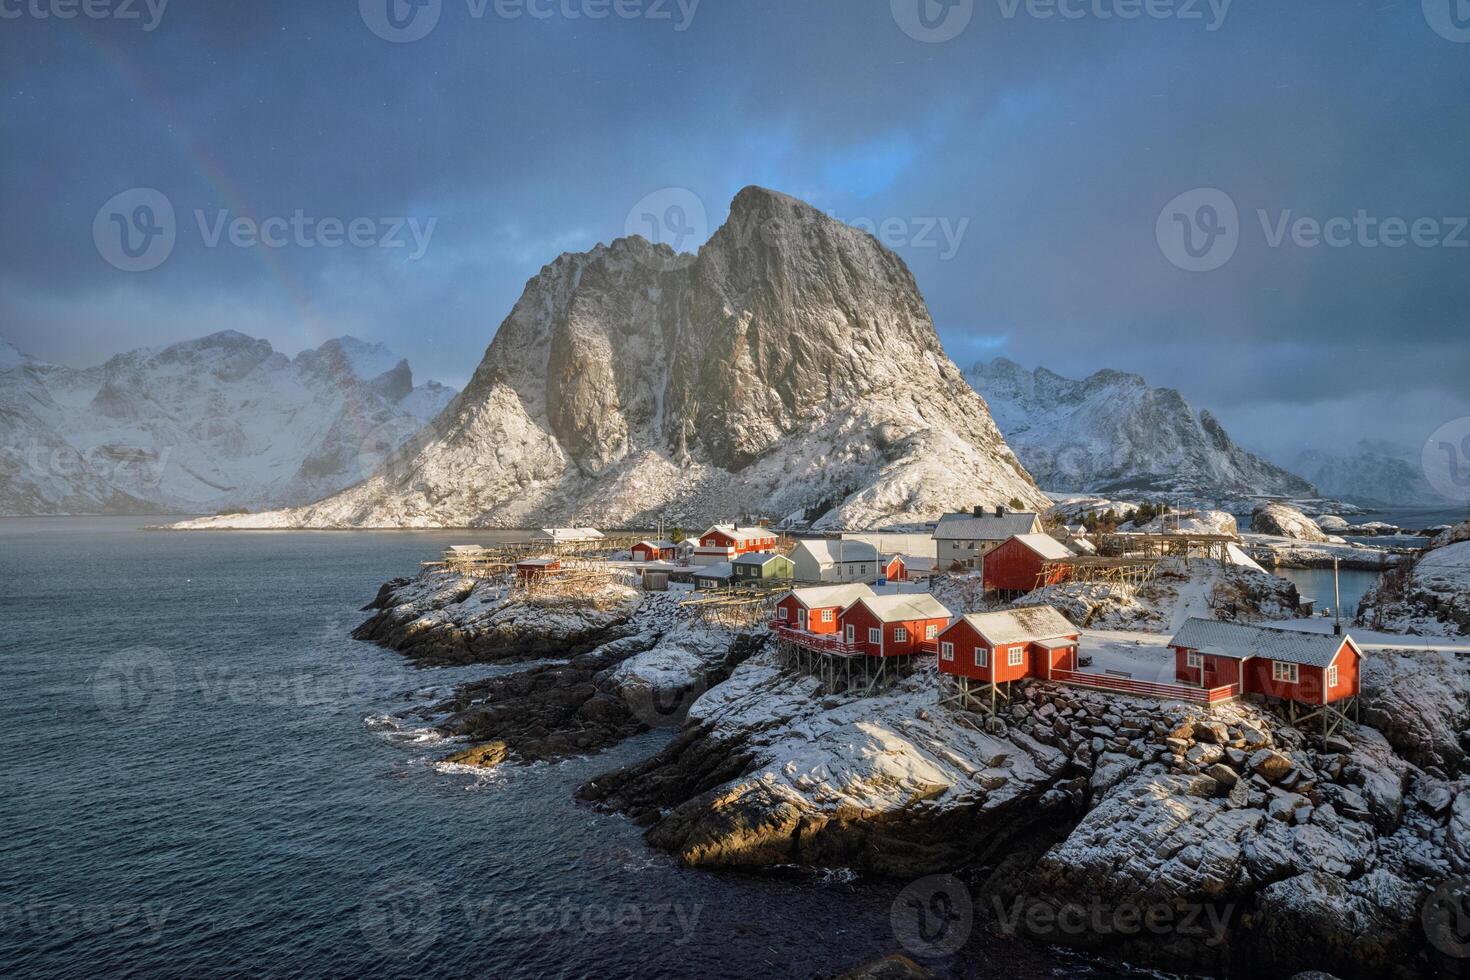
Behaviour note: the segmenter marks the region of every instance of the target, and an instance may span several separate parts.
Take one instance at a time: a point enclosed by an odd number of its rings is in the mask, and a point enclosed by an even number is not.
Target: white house
[[[840,583],[853,582],[872,583],[877,581],[879,556],[876,547],[865,542],[837,540],[802,540],[791,555],[796,580],[801,582]]]
[[[947,514],[939,521],[932,535],[936,546],[936,559],[939,571],[945,571],[957,564],[966,568],[980,568],[984,555],[1014,536],[1044,532],[1040,516],[1032,512],[1009,512],[1002,506],[988,512],[985,508],[976,507],[972,513]]]

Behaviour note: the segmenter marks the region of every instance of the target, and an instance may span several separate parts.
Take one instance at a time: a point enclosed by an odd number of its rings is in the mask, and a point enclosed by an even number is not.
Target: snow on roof
[[[733,577],[733,567],[731,562],[722,562],[705,567],[695,575],[695,579],[717,579],[722,578],[727,579]]]
[[[1073,551],[1049,535],[1038,533],[1013,534],[1014,539],[1045,559],[1052,560],[1064,559],[1076,556]]]
[[[582,527],[578,528],[564,527],[560,528],[540,528],[534,537],[541,539],[549,539],[561,541],[581,541],[599,539],[604,536],[601,532],[593,528]]]
[[[786,557],[774,552],[753,552],[741,556],[734,560],[734,564],[764,566],[774,559]]]
[[[1169,646],[1180,647],[1238,660],[1259,657],[1317,667],[1329,667],[1344,642],[1355,644],[1349,637],[1210,620],[1192,617],[1169,642]]]
[[[993,515],[978,517],[963,513],[945,515],[938,523],[932,536],[937,540],[997,540],[1002,541],[1014,536],[1031,533],[1039,517],[1035,512],[1016,512],[997,517]]]
[[[857,601],[869,609],[880,621],[885,623],[929,619],[948,619],[951,615],[950,610],[929,593],[914,593],[862,597]]]
[[[520,566],[531,567],[546,567],[555,566],[560,564],[560,559],[553,557],[522,558],[517,564]]]
[[[705,531],[703,537],[717,532],[733,538],[737,543],[777,537],[775,532],[767,528],[753,527],[743,527],[732,525],[715,525]]]
[[[643,547],[658,550],[673,549],[677,547],[675,543],[666,540],[652,541],[645,540],[637,543],[634,547]]]
[[[678,547],[694,548],[699,546],[699,539],[692,537],[687,537],[678,542]]]
[[[868,584],[858,583],[824,586],[796,589],[790,595],[807,608],[846,607],[859,599],[876,595],[874,591]]]
[[[448,547],[447,552],[458,555],[463,554],[478,554],[483,553],[486,549],[481,545],[452,545]]]
[[[797,546],[797,550],[805,550],[820,564],[836,564],[840,550],[842,562],[876,562],[878,555],[876,547],[866,542],[856,541],[809,540],[802,540]]]
[[[1079,629],[1053,607],[1044,605],[987,613],[968,614],[963,618],[975,631],[992,644],[1004,644],[1070,637],[1079,633]]]

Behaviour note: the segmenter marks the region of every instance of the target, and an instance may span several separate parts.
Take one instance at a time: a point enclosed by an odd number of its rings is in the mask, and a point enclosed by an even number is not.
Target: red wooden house
[[[777,602],[775,626],[822,635],[836,635],[839,630],[839,618],[842,611],[861,598],[875,596],[873,590],[866,584],[855,583],[851,584],[796,589]]]
[[[846,608],[839,616],[844,644],[854,652],[873,657],[885,658],[911,655],[936,649],[937,636],[949,624],[951,612],[929,593],[918,593],[862,597]]]
[[[1327,707],[1359,696],[1362,651],[1351,637],[1191,618],[1168,644],[1175,650],[1177,680],[1182,684],[1207,688],[1237,686],[1237,693],[1262,695],[1290,702],[1293,720],[1297,720],[1295,705]],[[1330,717],[1342,718],[1341,710],[1322,712],[1325,732]]]
[[[902,554],[881,554],[879,558],[880,573],[879,577],[880,581],[897,582],[907,582],[907,562]]]
[[[1075,557],[1073,552],[1049,534],[1016,534],[983,557],[983,583],[985,589],[1008,594],[1023,594],[1045,585],[1057,584],[1065,578],[1066,569],[1055,566],[1046,569],[1046,562]]]
[[[694,564],[706,565],[734,560],[744,554],[776,550],[779,542],[777,534],[765,528],[740,527],[733,525],[714,525],[701,535],[693,556]]]
[[[659,541],[641,541],[637,543],[630,549],[632,561],[647,562],[666,560],[674,560],[677,554],[678,547],[674,542],[663,540]]]
[[[557,574],[561,571],[561,562],[559,558],[550,557],[520,559],[515,566],[518,580],[523,583],[531,582]]]
[[[976,681],[1000,684],[1025,678],[1049,678],[1053,670],[1076,671],[1080,630],[1051,606],[1036,606],[997,612],[964,615],[939,635],[939,672]]]

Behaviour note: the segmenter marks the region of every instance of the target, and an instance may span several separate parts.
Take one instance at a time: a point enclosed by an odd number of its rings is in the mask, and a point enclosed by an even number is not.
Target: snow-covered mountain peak
[[[1104,369],[1078,382],[1041,367],[1029,372],[1009,359],[977,363],[966,376],[984,396],[999,426],[1033,476],[1048,490],[1108,492],[1135,490],[1177,493],[1312,495],[1313,489],[1307,482],[1239,448],[1209,411],[1196,413],[1178,390],[1152,387],[1138,374]]]
[[[728,220],[693,257],[632,235],[580,254],[561,255],[533,278],[497,332],[467,389],[424,435],[366,483],[309,508],[220,523],[319,526],[482,525],[516,527],[570,519],[630,526],[660,518],[696,523],[736,515],[820,515],[823,525],[864,526],[918,521],[973,504],[1047,504],[1000,436],[984,405],[943,351],[913,277],[900,259],[870,236],[786,195],[753,186],[736,195]]]

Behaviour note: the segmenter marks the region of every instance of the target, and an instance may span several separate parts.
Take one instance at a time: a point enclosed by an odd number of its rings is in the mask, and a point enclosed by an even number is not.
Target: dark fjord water
[[[436,771],[434,761],[448,749],[385,717],[493,668],[412,669],[396,655],[347,638],[381,581],[410,572],[463,533],[142,533],[128,520],[0,520],[5,728],[0,750],[6,802],[0,817],[0,976],[600,976],[812,976],[900,950],[888,918],[899,883],[808,876],[736,875],[686,870],[644,845],[637,827],[572,802],[573,789],[590,776],[655,752],[668,735],[652,732],[593,759],[504,771],[488,778]],[[931,963],[950,976],[1108,976],[1115,971],[1036,947],[990,939],[978,928],[962,955]]]

